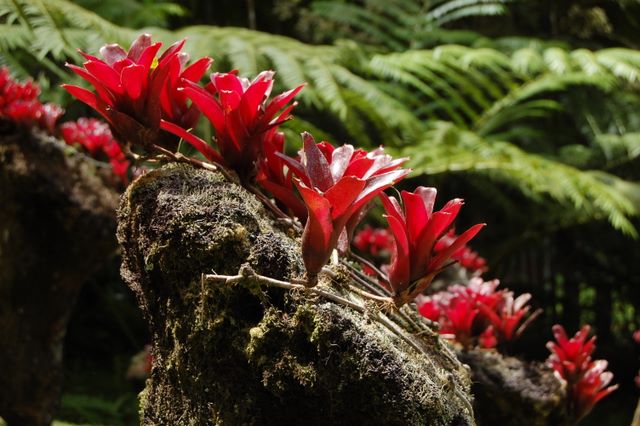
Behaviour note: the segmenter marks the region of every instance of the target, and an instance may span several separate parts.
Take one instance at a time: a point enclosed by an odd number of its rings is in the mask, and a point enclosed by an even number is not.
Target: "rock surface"
[[[471,367],[472,383],[472,391],[475,397],[476,418],[480,426],[557,426],[570,424],[564,408],[566,395],[563,383],[554,375],[552,369],[537,363],[529,363],[513,357],[505,357],[493,351],[473,350],[466,352],[458,352],[459,358]]]
[[[82,154],[71,152],[68,147],[52,138],[12,128],[2,128],[0,132],[0,343],[0,416],[12,426],[49,425],[59,401],[62,375],[62,346],[68,320],[82,285],[88,277],[116,252],[117,245],[115,237],[118,194],[101,176],[100,166]]]
[[[204,273],[235,275],[243,265],[272,278],[287,279],[304,273],[294,230],[283,229],[272,222],[260,203],[244,189],[223,179],[220,175],[182,165],[170,165],[141,177],[131,185],[123,197],[119,212],[118,238],[123,248],[122,276],[136,294],[152,333],[154,365],[142,398],[142,423],[146,425],[283,425],[294,424],[319,425],[474,425],[473,417],[464,406],[470,400],[468,371],[451,354],[450,349],[436,337],[419,340],[425,352],[420,353],[366,315],[310,294],[261,286],[249,279],[233,285],[205,283],[200,277]],[[338,268],[332,283],[324,276],[319,284],[324,290],[350,297],[341,287],[347,280],[345,271]]]

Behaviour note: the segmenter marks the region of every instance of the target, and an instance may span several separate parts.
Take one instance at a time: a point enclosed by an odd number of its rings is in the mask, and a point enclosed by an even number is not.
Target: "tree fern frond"
[[[613,226],[627,234],[636,236],[637,232],[628,218],[638,213],[633,204],[622,192],[615,190],[617,182],[622,181],[612,175],[595,171],[582,171],[567,165],[533,154],[528,153],[507,142],[488,141],[471,132],[457,128],[449,123],[436,123],[430,131],[425,134],[423,142],[418,145],[404,148],[399,154],[411,156],[409,166],[418,174],[436,174],[448,172],[482,173],[518,188],[526,195],[538,199],[542,196],[547,196],[575,211],[588,212],[592,218],[606,217]]]

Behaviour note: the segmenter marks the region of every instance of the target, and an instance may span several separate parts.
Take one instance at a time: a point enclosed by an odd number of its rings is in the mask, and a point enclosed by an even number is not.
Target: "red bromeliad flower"
[[[208,159],[229,167],[236,171],[242,179],[248,180],[256,176],[256,162],[264,156],[265,143],[280,144],[272,138],[277,138],[275,129],[280,124],[290,118],[289,114],[296,104],[287,105],[302,88],[303,84],[268,101],[273,85],[274,71],[263,71],[252,81],[237,76],[234,71],[229,73],[215,73],[211,75],[211,82],[204,88],[186,80],[181,90],[208,119],[215,129],[215,141],[217,151],[204,141],[172,123],[162,121],[162,128],[173,133],[189,142]]]
[[[494,328],[502,341],[508,342],[521,335],[524,330],[524,327],[517,328],[521,323],[524,317],[529,312],[530,307],[526,305],[532,296],[528,293],[522,294],[515,298],[513,292],[509,291],[501,291],[502,298],[496,306],[491,307],[483,303],[478,304],[480,311],[483,315]],[[525,327],[529,323],[524,323]]]
[[[194,126],[199,116],[198,110],[192,106],[187,106],[187,98],[177,90],[181,81],[198,82],[213,61],[209,58],[203,58],[185,68],[189,55],[180,51],[186,40],[179,41],[171,46],[158,58],[156,56],[162,43],[152,43],[150,34],[142,34],[132,44],[128,52],[116,44],[104,45],[99,52],[105,60],[80,52],[87,60],[82,67],[68,64],[69,68],[92,85],[96,92],[72,85],[62,85],[70,94],[93,108],[105,118],[120,140],[143,146],[151,144],[175,148],[178,141],[172,136],[160,131],[160,120],[163,119],[175,125],[190,128]]]
[[[285,156],[281,156],[291,168],[296,177],[295,183],[308,210],[308,218],[303,232],[302,243],[303,258],[307,271],[308,280],[312,286],[318,273],[327,262],[332,252],[337,246],[339,238],[350,221],[353,223],[366,204],[385,189],[406,176],[410,171],[405,169],[395,170],[398,165],[382,164],[372,159],[362,161],[362,157],[353,158],[353,147],[347,146],[332,150],[331,162],[326,153],[328,144],[316,144],[310,134],[304,132],[303,137],[304,145],[300,162]]]
[[[38,99],[40,92],[39,86],[30,80],[21,83],[11,77],[9,71],[6,67],[0,67],[0,119],[6,119],[24,127],[38,126],[52,135],[55,131],[55,124],[57,120],[64,112],[60,106],[50,103],[43,105]]]
[[[323,157],[318,159],[329,168],[332,178],[336,181],[346,176],[351,176],[370,181],[377,177],[398,169],[406,162],[408,158],[395,159],[384,153],[384,149],[380,147],[370,152],[360,149],[356,149],[351,145],[347,144],[337,148],[325,141],[316,144],[312,136],[304,132],[303,139],[305,146],[309,143],[315,145]],[[311,174],[305,152],[303,148],[298,159],[294,159],[285,155],[282,151],[274,153],[283,160],[290,173],[292,173],[307,187],[313,186]],[[352,238],[356,227],[366,213],[369,203],[363,203],[347,222],[345,226],[345,233],[341,236],[338,248],[343,253],[348,252],[348,243]],[[291,186],[287,187],[282,184],[279,188],[280,192],[288,194],[289,199],[295,195]],[[305,218],[298,216],[303,223]]]
[[[567,382],[568,400],[567,400],[569,411],[573,415],[576,422],[588,414],[597,402],[617,389],[618,385],[608,386],[613,377],[612,373],[606,371],[607,361],[603,360],[592,360],[591,355],[595,349],[595,336],[587,340],[590,329],[589,325],[583,326],[572,339],[568,339],[564,328],[560,325],[554,325],[552,329],[556,342],[547,342],[547,348],[552,352],[547,361],[559,376]]]
[[[514,299],[513,292],[506,290],[497,290],[499,280],[485,281],[477,277],[470,280],[467,285],[454,285],[445,290],[427,297],[417,297],[417,303],[420,314],[431,320],[439,323],[441,327],[441,333],[448,335],[466,348],[470,347],[476,341],[482,347],[489,348],[503,345],[520,336],[524,330],[538,314],[534,313],[523,322],[524,317],[529,310],[529,306],[524,306],[530,295],[525,294]]]
[[[435,245],[450,229],[463,203],[461,199],[450,200],[440,211],[432,212],[436,196],[436,188],[419,187],[412,193],[402,190],[403,208],[395,198],[381,194],[388,221],[396,241],[389,277],[389,281],[395,303],[400,306],[412,300],[425,289],[450,258],[479,232],[485,224],[476,224],[459,236],[450,246],[438,253],[433,252]]]
[[[114,174],[118,176],[125,185],[128,181],[127,173],[130,164],[123,153],[118,143],[114,138],[109,128],[108,124],[97,119],[91,118],[81,118],[75,122],[66,122],[60,126],[60,133],[65,142],[70,145],[78,145],[84,148],[93,156],[97,157],[101,154],[105,155],[111,165]]]

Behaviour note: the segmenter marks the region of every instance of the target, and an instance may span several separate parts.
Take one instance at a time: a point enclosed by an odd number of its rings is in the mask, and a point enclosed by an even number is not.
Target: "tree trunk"
[[[302,275],[300,247],[294,231],[272,221],[253,195],[217,174],[183,165],[171,165],[143,176],[131,185],[124,195],[119,212],[118,238],[123,247],[122,275],[137,296],[151,330],[154,364],[142,398],[142,424],[205,425],[363,424],[382,425],[467,425],[475,423],[467,406],[470,401],[468,372],[437,336],[413,338],[425,353],[419,352],[375,321],[374,306],[368,316],[310,293],[263,287],[249,277],[234,284],[208,283],[201,279],[202,273],[236,275],[241,267],[280,280]],[[343,288],[349,276],[342,268],[334,267],[333,283],[324,275],[318,285],[325,291],[359,300]]]
[[[59,402],[62,374],[62,349],[67,323],[82,284],[117,248],[114,236],[116,225],[114,216],[119,194],[99,177],[101,173],[93,160],[77,153],[71,153],[64,144],[43,135],[14,130],[0,135],[0,342],[0,416],[11,425],[49,425]]]

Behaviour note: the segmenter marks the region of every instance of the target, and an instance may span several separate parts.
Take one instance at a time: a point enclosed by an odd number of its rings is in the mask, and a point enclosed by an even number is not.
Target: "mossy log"
[[[507,357],[492,351],[480,350],[458,351],[459,358],[471,367],[472,391],[475,397],[474,407],[477,421],[480,426],[558,426],[571,424],[565,410],[566,396],[565,386],[554,374],[552,369],[539,363],[529,363],[513,357]]]
[[[469,425],[475,422],[467,406],[470,400],[468,371],[434,333],[430,338],[414,337],[425,350],[419,352],[369,316],[305,292],[263,287],[250,278],[235,284],[205,282],[201,274],[237,274],[241,267],[279,280],[303,275],[299,243],[293,230],[274,222],[253,195],[215,173],[180,165],[170,165],[135,180],[123,196],[119,212],[118,238],[123,248],[122,276],[136,294],[151,329],[154,362],[151,374],[141,398],[142,424],[149,425],[359,425]],[[324,290],[357,300],[343,288],[349,274],[337,267],[331,283],[325,275],[318,285]]]
[[[102,172],[96,162],[72,150],[53,138],[16,129],[3,128],[0,134],[0,343],[0,416],[12,426],[49,425],[59,402],[62,376],[62,347],[68,321],[81,287],[88,277],[118,250],[115,236],[118,193],[102,177]]]

